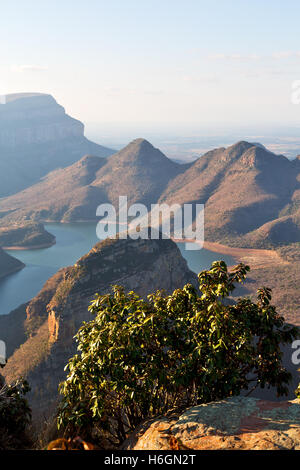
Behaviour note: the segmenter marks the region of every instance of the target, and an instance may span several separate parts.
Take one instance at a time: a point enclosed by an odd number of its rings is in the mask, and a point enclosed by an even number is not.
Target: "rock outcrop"
[[[162,417],[143,425],[124,443],[123,448],[129,450],[248,450],[300,450],[300,400],[296,400],[277,403],[251,398],[234,397],[224,400],[201,405],[190,408],[181,414],[176,416]]]
[[[7,95],[5,104],[0,105],[0,146],[3,148],[17,148],[23,146],[35,144],[46,143],[72,137],[79,137],[83,136],[84,130],[84,126],[81,122],[66,115],[64,108],[56,103],[55,99],[49,95],[34,93],[25,93],[21,94]]]
[[[168,293],[190,282],[197,284],[196,276],[188,268],[175,243],[170,240],[114,240],[108,239],[98,244],[86,255],[79,260],[74,266],[60,270],[57,274],[48,280],[43,289],[27,306],[25,327],[31,336],[11,355],[3,372],[8,382],[22,376],[28,379],[32,389],[30,401],[35,413],[48,413],[52,405],[56,404],[58,397],[57,391],[58,385],[65,377],[64,368],[68,360],[77,350],[73,337],[82,323],[92,318],[88,310],[88,305],[96,293],[104,294],[110,291],[111,285],[116,284],[124,286],[126,290],[133,290],[144,296],[158,289],[165,289]]]
[[[32,93],[21,93],[2,97],[0,107],[0,197],[15,193],[33,184],[49,172],[59,167],[64,167],[78,161],[84,154],[91,153],[100,157],[106,157],[114,153],[114,151],[91,142],[84,137],[84,125],[79,121],[67,115],[63,107],[58,104],[52,96],[46,94]]]

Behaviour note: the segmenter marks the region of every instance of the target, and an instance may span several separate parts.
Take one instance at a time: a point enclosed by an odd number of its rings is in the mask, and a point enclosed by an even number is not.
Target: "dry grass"
[[[21,377],[27,377],[29,373],[47,357],[50,353],[49,338],[48,321],[45,321],[41,327],[37,331],[36,335],[31,337],[14,352],[13,356],[9,358],[6,366],[3,371],[3,374],[7,382],[10,383]]]

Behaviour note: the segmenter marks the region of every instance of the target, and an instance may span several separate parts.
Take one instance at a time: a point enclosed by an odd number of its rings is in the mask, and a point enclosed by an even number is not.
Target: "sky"
[[[296,0],[71,0],[0,0],[1,11],[0,46],[0,94],[20,92],[43,92],[52,94],[68,113],[86,123],[102,123],[130,125],[137,123],[154,123],[161,127],[214,125],[226,123],[226,125],[300,125],[300,106],[291,103],[292,83],[300,78],[300,49],[299,36],[300,2]]]

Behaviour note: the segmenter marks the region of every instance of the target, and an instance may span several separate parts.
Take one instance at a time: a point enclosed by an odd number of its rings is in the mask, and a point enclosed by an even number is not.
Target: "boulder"
[[[123,449],[130,450],[259,450],[300,450],[300,400],[277,402],[264,401],[256,398],[234,397],[228,399],[204,404],[190,408],[178,416],[161,417],[145,424],[135,431],[123,445]]]

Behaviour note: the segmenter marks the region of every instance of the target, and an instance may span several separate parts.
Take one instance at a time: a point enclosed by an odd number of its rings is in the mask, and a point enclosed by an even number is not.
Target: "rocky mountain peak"
[[[127,146],[113,156],[111,158],[127,162],[131,164],[135,163],[145,165],[150,165],[160,163],[174,167],[180,166],[179,165],[166,157],[160,150],[156,148],[147,140],[142,138],[138,138],[129,143]]]
[[[289,166],[289,160],[282,155],[278,155],[271,152],[262,146],[253,145],[244,152],[242,157],[242,161],[246,166],[251,167],[260,168],[264,166],[274,166],[272,165],[278,166],[285,165]]]
[[[130,146],[135,147],[139,148],[137,149],[148,148],[146,147],[151,148],[153,149],[154,147],[149,141],[144,138],[136,138],[128,144]]]
[[[240,141],[226,149],[223,155],[222,160],[227,161],[233,161],[239,159],[243,154],[245,152],[249,149],[255,145],[245,141]]]

